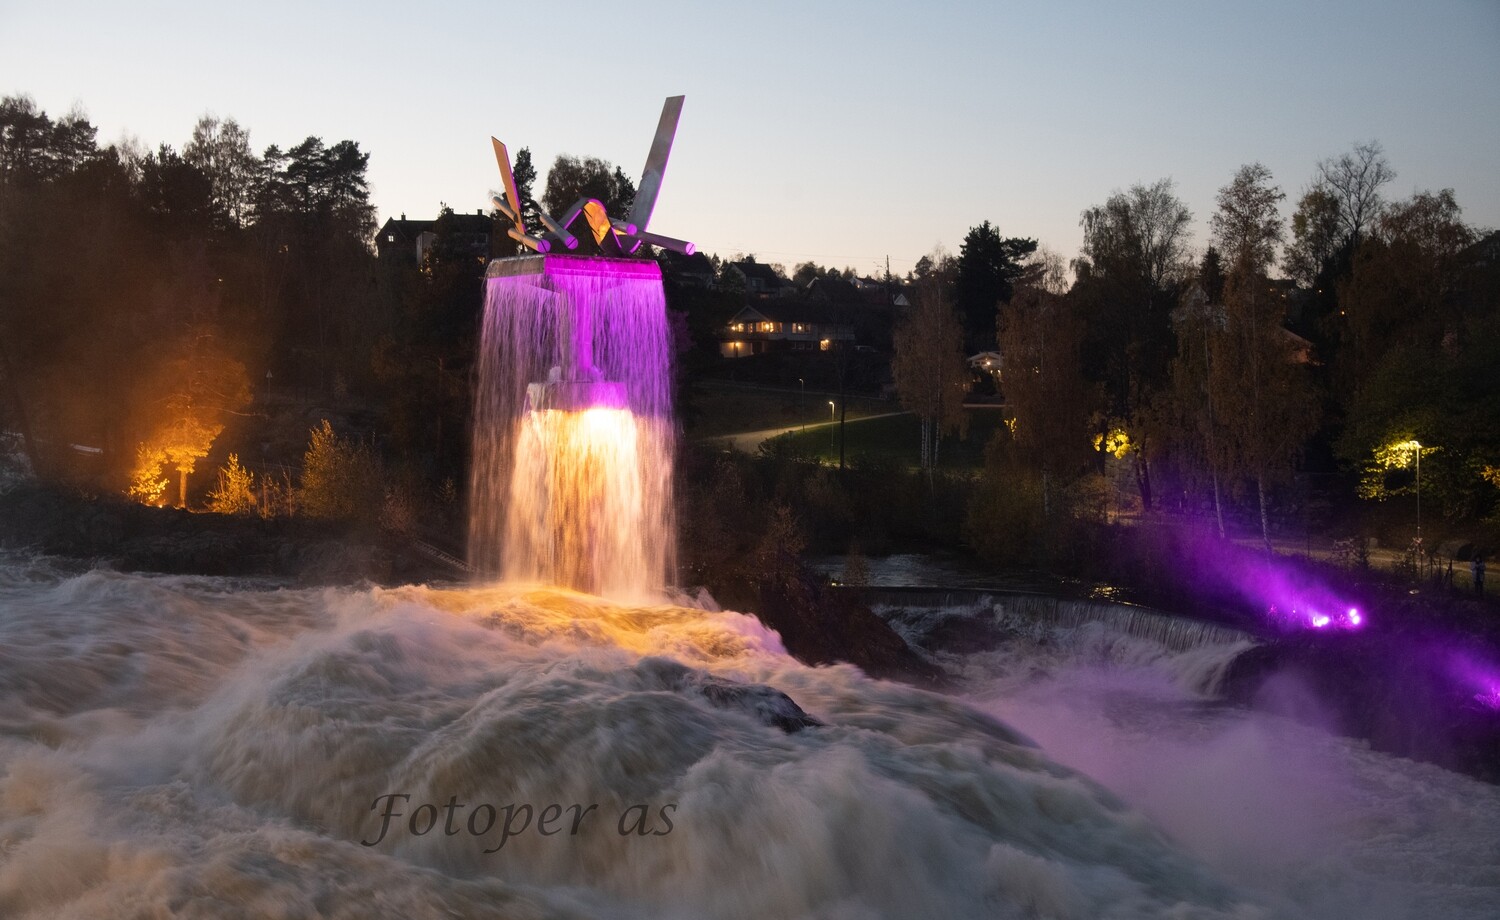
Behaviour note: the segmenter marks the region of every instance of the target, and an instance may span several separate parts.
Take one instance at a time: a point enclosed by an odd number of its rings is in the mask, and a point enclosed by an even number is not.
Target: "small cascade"
[[[1009,595],[997,599],[997,606],[1009,613],[1064,627],[1076,627],[1088,622],[1101,622],[1124,634],[1152,641],[1175,651],[1184,651],[1210,645],[1223,645],[1253,641],[1253,637],[1243,631],[1222,625],[1180,616],[1174,616],[1146,608],[1114,603],[1056,598],[1040,595]]]
[[[1174,651],[1184,651],[1204,646],[1256,642],[1255,636],[1235,628],[1131,605],[1101,601],[1067,599],[1039,593],[967,588],[883,587],[861,589],[867,602],[878,607],[911,610],[968,608],[971,616],[988,616],[988,609],[1035,622],[1069,628],[1092,622],[1100,622],[1123,634],[1155,642]]]

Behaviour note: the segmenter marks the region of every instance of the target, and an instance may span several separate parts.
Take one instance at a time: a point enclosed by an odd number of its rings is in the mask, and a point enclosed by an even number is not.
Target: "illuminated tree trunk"
[[[1220,491],[1219,475],[1216,470],[1212,474],[1213,493],[1215,513],[1218,532],[1220,539],[1226,539],[1226,534],[1222,510]]]
[[[1263,477],[1257,476],[1256,481],[1262,530],[1264,547],[1268,556],[1273,553],[1272,546],[1269,536],[1268,510],[1266,501]]]
[[[1136,477],[1139,493],[1141,497],[1143,513],[1148,514],[1153,510],[1153,497],[1148,464],[1144,456],[1143,447],[1135,452],[1135,465]]]

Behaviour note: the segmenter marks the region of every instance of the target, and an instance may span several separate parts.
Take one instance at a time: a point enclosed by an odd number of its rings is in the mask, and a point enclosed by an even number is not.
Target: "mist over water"
[[[1031,737],[1055,760],[1096,779],[1166,832],[1182,848],[1277,915],[1315,917],[1494,917],[1500,906],[1500,789],[1440,768],[1371,751],[1365,742],[1335,736],[1313,725],[1222,704],[1212,699],[1229,663],[1248,643],[1211,644],[1177,652],[1096,623],[1069,628],[1045,628],[1009,615],[1002,609],[969,609],[967,615],[995,617],[1017,631],[1019,638],[999,651],[946,660],[951,669],[967,677],[968,698],[979,708]],[[1305,711],[1315,700],[1299,688],[1287,685],[1282,692],[1299,695]]]
[[[285,590],[266,583],[65,570],[46,560],[0,557],[0,917],[624,917],[1252,917],[1401,916],[1383,904],[1420,905],[1428,916],[1477,916],[1493,888],[1495,790],[1434,769],[1381,757],[1325,736],[1207,703],[1188,686],[1211,678],[1215,666],[1090,630],[1037,636],[1036,650],[954,659],[974,687],[971,702],[868,679],[851,667],[806,668],[785,655],[776,636],[747,616],[662,603],[629,606],[559,589],[410,587]],[[536,832],[471,834],[466,819],[485,803],[495,806],[597,805],[575,834]],[[777,687],[823,724],[789,734],[766,721],[766,692],[725,693],[739,684]],[[376,799],[409,794],[385,833]],[[424,802],[434,804],[432,828],[408,820]],[[450,835],[440,808],[460,802]],[[1113,791],[1057,762],[1083,767]]]

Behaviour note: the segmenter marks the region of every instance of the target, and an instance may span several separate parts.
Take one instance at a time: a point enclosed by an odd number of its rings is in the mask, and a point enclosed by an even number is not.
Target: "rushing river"
[[[868,679],[851,667],[807,669],[785,655],[776,636],[745,615],[672,605],[624,607],[556,589],[285,589],[254,581],[114,574],[13,555],[0,558],[0,917],[826,918],[923,917],[1494,917],[1500,905],[1500,790],[1433,767],[1385,757],[1313,729],[1214,704],[1210,690],[1234,648],[1216,645],[1177,653],[1097,627],[1033,629],[1000,651],[944,660],[968,690],[961,699]],[[789,732],[784,699],[740,684],[778,688],[821,724]]]

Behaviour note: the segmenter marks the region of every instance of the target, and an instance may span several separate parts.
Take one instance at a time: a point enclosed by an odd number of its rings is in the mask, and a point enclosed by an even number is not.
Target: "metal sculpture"
[[[673,96],[666,99],[632,207],[625,219],[613,219],[598,199],[580,198],[559,220],[539,210],[543,233],[536,235],[530,233],[523,219],[523,211],[506,145],[495,137],[491,137],[503,184],[503,193],[492,193],[491,200],[496,210],[513,224],[507,234],[522,245],[540,254],[551,252],[553,240],[569,251],[578,247],[577,231],[580,219],[603,255],[616,257],[635,255],[645,243],[690,255],[696,250],[693,243],[648,232],[647,227],[659,194],[681,110],[684,96]]]

